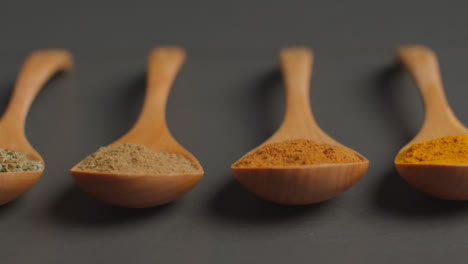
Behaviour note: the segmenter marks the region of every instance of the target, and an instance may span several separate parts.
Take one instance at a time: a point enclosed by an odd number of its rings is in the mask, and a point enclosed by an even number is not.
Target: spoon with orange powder
[[[282,204],[300,205],[320,202],[335,197],[356,183],[366,171],[369,164],[368,160],[356,152],[342,145],[330,137],[320,129],[312,114],[309,99],[309,89],[313,60],[313,52],[305,47],[290,47],[280,51],[279,57],[286,88],[287,106],[285,117],[281,126],[274,135],[261,145],[248,153],[231,166],[235,178],[247,189],[263,199]]]
[[[437,57],[432,50],[424,46],[403,46],[397,49],[396,54],[399,61],[408,69],[416,83],[423,98],[426,112],[425,121],[420,131],[413,140],[401,149],[395,160],[396,167],[401,176],[411,185],[423,192],[438,198],[457,200],[468,200],[468,130],[455,116],[448,103],[444,93]]]

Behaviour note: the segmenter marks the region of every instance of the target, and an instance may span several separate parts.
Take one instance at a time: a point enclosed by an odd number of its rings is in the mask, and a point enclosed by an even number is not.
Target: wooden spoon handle
[[[304,123],[316,125],[316,124],[312,115],[309,99],[309,91],[313,62],[313,52],[309,48],[303,47],[289,47],[281,50],[279,56],[286,92],[286,97],[287,107],[283,126],[296,126],[301,123]]]
[[[20,132],[24,131],[24,125],[27,114],[32,103],[36,95],[47,81],[57,72],[71,69],[73,65],[73,57],[69,51],[58,49],[51,49],[49,50],[40,50],[32,52],[24,62],[19,74],[9,103],[2,120],[9,122],[11,127],[15,127]]]
[[[424,46],[415,45],[413,46],[404,46],[397,48],[396,55],[398,59],[409,71],[416,83],[423,98],[426,112],[426,123],[432,123],[440,125],[453,123],[453,121],[458,122],[447,101],[444,91],[438,62],[436,54],[429,48]]]
[[[157,47],[152,50],[149,57],[147,73],[147,88],[142,112],[137,123],[154,124],[165,124],[165,109],[168,95],[173,82],[177,74],[184,63],[186,55],[184,49],[179,47]]]
[[[179,70],[182,66],[186,57],[184,49],[177,47],[155,47],[149,55],[147,74],[147,87],[142,111],[138,119],[135,124],[127,133],[112,144],[131,143],[148,145],[152,141],[152,147],[160,151],[160,141],[165,146],[174,146],[178,144],[172,137],[167,127],[165,116],[165,110],[167,98],[172,84]],[[174,152],[172,149],[170,152]]]

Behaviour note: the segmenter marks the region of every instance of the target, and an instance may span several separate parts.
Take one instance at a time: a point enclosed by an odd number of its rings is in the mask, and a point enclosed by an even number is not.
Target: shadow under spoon
[[[235,178],[247,189],[261,198],[281,204],[301,205],[315,203],[330,199],[338,195],[356,183],[367,170],[369,163],[363,156],[353,151],[361,158],[361,162],[326,164],[295,166],[269,167],[249,168],[231,167]],[[287,105],[285,116],[281,126],[274,135],[261,145],[245,155],[244,157],[267,144],[282,142],[291,139],[308,139],[320,143],[345,147],[327,135],[317,124],[312,113],[309,101],[309,90],[313,59],[313,54],[311,50],[305,47],[290,47],[280,51],[280,62],[285,85]]]
[[[176,199],[193,188],[200,180],[203,174],[203,170],[198,160],[175,140],[170,133],[165,120],[165,108],[168,95],[172,84],[178,72],[185,60],[185,51],[178,47],[157,47],[150,53],[148,64],[147,85],[143,108],[141,113],[136,123],[129,132],[110,145],[129,143],[144,145],[159,152],[175,153],[186,158],[196,165],[200,172],[192,173],[160,174],[141,174],[119,173],[110,172],[106,173],[79,170],[76,165],[71,169],[71,173],[79,187],[97,199],[110,204],[123,207],[138,208],[150,207],[168,203]]]
[[[40,50],[32,52],[26,59],[18,76],[10,101],[4,114],[0,120],[0,148],[27,153],[27,159],[41,161],[44,165],[42,170],[38,171],[0,172],[0,205],[13,200],[33,187],[39,179],[42,174],[45,167],[44,161],[37,151],[31,146],[26,137],[24,130],[27,114],[34,99],[46,82],[57,72],[71,69],[73,62],[72,56],[67,50],[52,49],[50,50]]]
[[[408,69],[416,83],[423,98],[425,109],[425,120],[421,129],[414,139],[401,149],[395,160],[395,164],[399,173],[409,184],[423,192],[438,198],[454,200],[468,200],[468,164],[453,164],[419,163],[415,164],[407,163],[398,163],[398,157],[404,153],[412,144],[452,135],[468,134],[468,129],[457,119],[449,105],[445,96],[439,67],[436,55],[429,47],[415,45],[413,46],[403,46],[397,49],[396,54],[399,61]]]

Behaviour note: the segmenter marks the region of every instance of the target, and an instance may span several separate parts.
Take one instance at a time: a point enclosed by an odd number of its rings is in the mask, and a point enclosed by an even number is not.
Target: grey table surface
[[[19,68],[26,55],[34,49],[56,47],[69,48],[75,56],[77,67],[70,73],[54,78],[37,97],[27,119],[26,133],[31,143],[43,156],[47,168],[38,184],[18,200],[0,208],[0,263],[210,263],[466,263],[468,240],[468,207],[466,203],[436,200],[414,190],[399,177],[393,166],[393,159],[398,150],[415,135],[423,122],[423,108],[419,95],[408,74],[394,65],[393,50],[400,44],[417,43],[429,45],[438,52],[448,99],[461,121],[468,125],[466,64],[468,60],[467,5],[435,1],[377,1],[367,0],[345,1],[92,1],[18,1],[2,0],[0,6],[0,110],[5,108]],[[310,100],[315,116],[320,126],[335,139],[361,153],[370,160],[370,167],[360,182],[340,196],[324,203],[301,207],[280,206],[262,201],[244,190],[234,179],[230,170],[230,164],[272,134],[281,122],[284,110],[284,99],[276,52],[282,47],[298,44],[311,46],[316,53]],[[68,169],[94,150],[115,140],[132,126],[141,108],[145,83],[145,66],[148,52],[154,45],[184,45],[189,56],[173,87],[167,105],[167,122],[174,136],[200,160],[205,170],[204,177],[195,189],[171,204],[157,208],[141,210],[120,209],[97,202],[75,186]]]

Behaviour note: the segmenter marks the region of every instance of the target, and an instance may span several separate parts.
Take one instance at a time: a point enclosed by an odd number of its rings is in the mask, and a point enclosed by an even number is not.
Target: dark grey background
[[[69,48],[76,57],[76,67],[71,73],[57,77],[44,88],[32,106],[27,122],[27,136],[46,161],[46,170],[38,184],[29,192],[16,201],[0,208],[0,263],[11,263],[253,263],[466,263],[468,240],[468,209],[466,203],[436,200],[415,191],[398,176],[393,165],[393,159],[398,150],[414,136],[423,121],[422,105],[418,94],[407,73],[394,67],[393,50],[397,45],[411,43],[427,44],[436,50],[440,58],[448,99],[461,120],[468,124],[466,64],[468,60],[467,5],[455,5],[440,1],[330,1],[106,1],[18,1],[2,0],[0,6],[0,110],[5,107],[21,62],[30,51],[40,48],[59,47]],[[311,104],[320,126],[335,139],[365,155],[371,161],[369,170],[358,184],[337,198],[321,204],[302,207],[277,206],[257,199],[235,182],[229,168],[231,163],[272,134],[280,123],[284,109],[284,97],[278,72],[277,51],[282,47],[295,44],[312,46],[316,54],[311,90]],[[94,150],[113,141],[130,128],[139,113],[144,92],[146,59],[151,46],[181,44],[187,49],[188,59],[175,83],[168,102],[167,112],[168,124],[174,136],[201,161],[206,174],[196,188],[182,198],[166,206],[145,210],[118,209],[95,201],[76,187],[68,171],[70,167]]]

